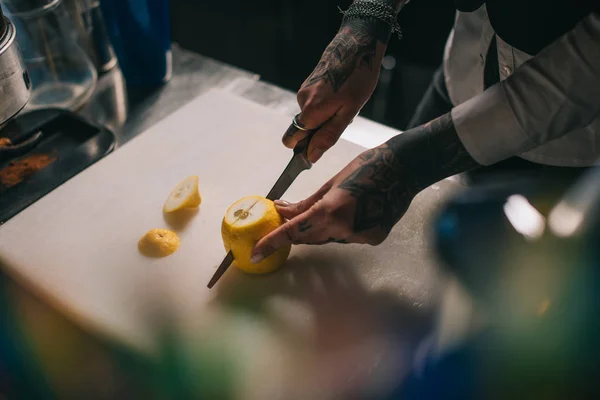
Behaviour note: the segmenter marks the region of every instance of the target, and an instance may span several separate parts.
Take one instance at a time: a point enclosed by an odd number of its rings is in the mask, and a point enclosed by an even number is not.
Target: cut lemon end
[[[190,176],[176,186],[170,194],[163,207],[163,212],[170,213],[186,208],[193,208],[198,207],[201,203],[201,198],[198,186],[198,176]]]
[[[165,257],[174,253],[180,248],[180,240],[177,234],[172,231],[164,229],[152,229],[145,234],[138,242],[138,248],[141,253],[146,256],[156,258]]]
[[[248,196],[241,199],[229,207],[224,218],[224,223],[232,229],[247,229],[247,227],[259,221],[261,215],[264,214],[264,204],[261,208],[260,204],[257,209],[253,209],[263,200],[260,196]]]
[[[222,226],[222,234],[225,251],[232,251],[235,260],[233,265],[246,272],[256,274],[263,274],[277,270],[286,262],[291,249],[291,245],[281,249],[257,264],[252,264],[250,260],[253,249],[256,243],[265,236],[282,225],[284,221],[277,211],[272,201],[260,196],[248,196],[239,200],[229,207],[223,219]]]

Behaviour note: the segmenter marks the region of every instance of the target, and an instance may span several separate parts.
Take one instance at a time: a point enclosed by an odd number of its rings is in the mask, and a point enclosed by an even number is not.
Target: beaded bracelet
[[[340,10],[343,15],[343,22],[344,22],[350,19],[359,19],[367,17],[374,18],[382,21],[391,27],[391,33],[396,33],[399,39],[402,39],[402,32],[397,20],[397,14],[395,9],[389,5],[377,0],[358,0],[351,5],[346,11]]]

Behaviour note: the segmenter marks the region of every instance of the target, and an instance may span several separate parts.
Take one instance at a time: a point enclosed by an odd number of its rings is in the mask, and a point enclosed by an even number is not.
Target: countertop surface
[[[260,76],[184,49],[175,43],[173,49],[173,75],[168,84],[153,90],[125,89],[123,77],[117,67],[100,78],[96,93],[81,113],[99,123],[107,125],[117,134],[117,146],[123,145],[200,95],[214,88],[222,89],[287,115],[291,118],[300,111],[295,93],[260,80]],[[470,330],[473,316],[471,300],[457,281],[451,277],[447,277],[446,284],[439,286],[439,291],[429,305],[438,310],[437,327],[438,346],[444,347],[463,340]],[[463,187],[459,178],[452,177],[431,187],[419,195],[421,206],[409,219],[429,220],[441,202]],[[358,116],[353,125],[364,125],[359,129],[348,130],[362,133],[345,132],[342,138],[365,147],[373,147],[402,132]],[[425,265],[432,260],[421,260]],[[414,282],[417,286],[426,284]]]
[[[295,93],[260,80],[260,76],[184,49],[177,44],[173,44],[173,72],[171,80],[166,84],[158,88],[149,90],[126,88],[120,71],[117,67],[100,77],[96,91],[89,103],[81,112],[85,116],[112,129],[117,137],[117,147],[123,145],[197,97],[203,93],[216,88],[222,89],[287,115],[291,118],[300,111]],[[440,302],[440,330],[446,331],[446,325],[453,325],[444,335],[449,342],[461,337],[467,321],[471,318],[469,298],[457,282],[451,278],[442,291],[435,296]],[[353,123],[364,129],[353,129],[346,132],[342,137],[349,141],[364,147],[373,147],[402,132],[358,116]],[[451,177],[431,187],[419,195],[424,204],[431,202],[439,204],[441,199],[449,197],[463,186],[458,177]],[[415,216],[408,217],[428,220],[437,208],[431,205],[424,205]],[[356,130],[362,133],[356,135]]]
[[[286,279],[297,288],[305,284],[312,290],[311,297],[317,300],[315,310],[320,312],[329,307],[330,314],[321,319],[325,326],[344,330],[343,322],[351,324],[363,339],[365,326],[376,327],[383,326],[377,318],[384,317],[394,321],[394,336],[375,336],[376,339],[394,339],[392,343],[405,345],[406,365],[401,365],[403,371],[408,371],[405,367],[419,369],[428,353],[437,357],[449,349],[453,349],[486,323],[480,318],[479,310],[457,281],[443,272],[431,241],[431,222],[439,208],[462,187],[453,177],[433,185],[420,193],[415,199],[405,217],[395,228],[396,239],[386,242],[373,254],[384,259],[368,259],[376,269],[388,263],[391,257],[394,262],[405,261],[400,268],[390,270],[386,275],[368,274],[362,278],[367,285],[356,285],[353,279],[344,278],[341,287],[320,291],[327,282],[323,278],[317,286],[312,279]],[[221,89],[268,108],[291,118],[299,110],[294,93],[260,80],[260,76],[185,50],[174,44],[173,49],[173,75],[168,83],[158,88],[148,90],[127,88],[120,70],[116,68],[101,76],[94,94],[86,106],[79,111],[82,115],[99,124],[105,125],[116,134],[118,148],[143,133],[149,131],[160,122],[202,94],[213,89]],[[0,293],[14,296],[13,300],[20,317],[19,328],[29,333],[32,342],[53,344],[49,348],[55,348],[57,343],[71,343],[75,337],[79,339],[77,351],[79,358],[65,367],[64,358],[59,352],[50,356],[45,354],[49,362],[58,360],[66,373],[76,377],[68,381],[68,392],[72,394],[78,390],[82,393],[88,392],[90,379],[98,379],[97,369],[86,371],[78,360],[87,360],[91,366],[90,360],[100,360],[114,378],[123,376],[119,363],[109,366],[95,342],[85,341],[59,318],[70,314],[63,309],[61,313],[49,313],[47,307],[53,302],[45,302],[43,297],[30,298],[31,292],[21,291],[28,286],[5,288],[4,274],[8,269],[0,271]],[[375,358],[372,344],[378,344],[382,341],[362,342],[349,335],[345,344],[351,348],[356,344],[361,345],[342,355],[354,354],[357,358],[354,363],[348,358],[339,358],[340,364],[331,364],[332,358],[319,359],[313,364],[317,367],[332,367],[330,377],[318,368],[304,368],[303,371],[312,373],[306,381],[299,380],[299,385],[309,388],[310,384],[324,377],[333,381],[348,367],[355,365],[365,366],[365,357],[371,357],[376,366],[385,365]],[[343,137],[348,141],[366,148],[375,146],[401,132],[358,116]],[[239,294],[262,296],[265,288],[274,292],[295,293],[288,288],[266,278],[261,284],[253,282],[240,291],[224,291],[220,296],[223,304],[247,304],[239,301]],[[156,280],[161,288],[165,287],[178,293],[183,290],[193,293],[197,290],[196,282],[205,281],[208,275],[188,282],[183,274],[182,278],[169,286],[164,284],[165,280]],[[257,334],[247,336],[255,342],[235,342],[242,345],[236,355],[238,360],[257,360],[245,350],[261,350],[256,345]],[[326,339],[322,347],[329,350],[345,343],[341,335],[330,336],[321,334],[314,337]],[[154,161],[162,155],[162,146],[151,144],[141,152]],[[132,151],[126,150],[114,159],[123,163],[118,171],[129,170]],[[272,377],[261,380],[268,383],[282,377],[282,370],[270,362],[265,370],[272,372]],[[12,253],[12,260],[17,260],[30,249],[15,251],[16,245],[24,245],[25,240],[18,238],[14,247],[6,246]],[[322,275],[324,269],[290,268],[290,274],[316,273]],[[348,260],[341,258],[345,264],[370,255],[367,251],[361,252],[355,250],[355,256],[348,252]],[[269,118],[258,118],[254,112],[245,114],[243,118],[258,126]],[[52,235],[60,222],[45,226],[52,232],[39,231],[35,233],[45,240]],[[271,303],[284,316],[288,316],[288,310],[303,311],[299,309],[280,307],[295,303]],[[103,176],[113,183],[112,174],[97,173],[94,179],[86,181],[91,186]],[[50,209],[48,215],[56,217],[58,210],[68,216],[68,210],[64,210],[60,202],[56,202],[55,210]],[[349,273],[352,269],[345,265],[338,270],[328,272],[332,277]],[[110,384],[100,385],[105,392],[116,391],[117,385],[105,379]],[[389,307],[386,303],[401,299],[403,308]],[[84,228],[71,230],[74,243]],[[385,296],[373,297],[378,294],[373,288],[385,287]],[[273,340],[262,341],[266,349],[273,351]],[[199,104],[199,109],[210,110],[211,104]],[[284,354],[291,346],[281,346],[279,354]],[[91,252],[87,251],[81,258],[83,264]],[[309,325],[296,325],[300,333]],[[75,224],[85,225],[83,221],[71,218]],[[7,304],[0,301],[0,315]],[[227,107],[240,99],[228,99]],[[357,372],[350,368],[344,378]],[[103,211],[98,204],[94,204],[99,215]],[[22,224],[27,228],[34,226],[35,222]],[[179,129],[187,128],[190,123],[180,124]],[[201,343],[194,337],[190,337],[192,343]],[[252,363],[249,372],[258,371]],[[73,392],[73,381],[80,386]],[[116,224],[101,220],[112,228]],[[50,252],[46,251],[38,259],[43,259]],[[296,197],[301,196],[311,188],[298,193]],[[93,193],[89,188],[79,193]],[[85,299],[90,293],[81,290]],[[162,199],[162,188],[156,199]],[[89,290],[100,289],[91,284]],[[143,202],[141,198],[133,204],[137,205]],[[204,131],[219,132],[218,128]],[[230,121],[222,117],[218,122]],[[351,310],[343,313],[343,306]],[[193,322],[191,318],[185,318],[185,322]],[[395,368],[393,379],[398,379]],[[366,297],[371,296],[371,301],[365,302]],[[30,218],[31,222],[43,219]],[[310,177],[312,184],[319,184]],[[61,290],[55,290],[54,294],[60,294]],[[103,290],[104,296],[111,290]],[[53,251],[60,252],[58,245]],[[45,273],[50,274],[55,270],[51,269]],[[80,196],[65,196],[72,199]],[[188,143],[196,141],[194,136]],[[333,150],[340,152],[341,146]],[[13,324],[3,323],[10,328]],[[258,303],[246,302],[252,306]],[[21,237],[31,237],[23,233]],[[166,269],[163,274],[171,274]],[[372,373],[379,372],[374,367]],[[149,138],[150,134],[139,139]],[[172,125],[166,121],[170,130]],[[254,383],[261,381],[253,378]],[[214,159],[211,165],[218,163]],[[281,322],[290,322],[282,318]],[[385,350],[393,347],[381,347]],[[299,358],[294,354],[294,361]],[[280,118],[274,114],[273,119]],[[381,353],[389,355],[386,350]],[[205,116],[204,121],[211,119]]]
[[[120,71],[116,68],[100,77],[95,94],[80,113],[96,123],[106,125],[117,135],[117,147],[122,146],[199,96],[212,89],[221,89],[276,111],[291,118],[299,110],[294,93],[262,81],[259,76],[185,50],[174,44],[173,49],[173,75],[168,83],[153,90],[127,89]],[[445,180],[423,191],[414,201],[410,211],[397,229],[408,239],[393,250],[409,255],[422,248],[421,253],[415,255],[409,270],[419,272],[411,279],[404,270],[397,271],[405,287],[397,286],[402,296],[413,301],[410,308],[429,317],[425,318],[432,323],[436,320],[436,327],[430,326],[431,330],[437,331],[436,345],[444,347],[461,339],[469,329],[468,325],[472,317],[469,300],[454,281],[441,281],[431,245],[427,239],[431,220],[439,206],[457,190],[458,183]],[[358,116],[343,137],[347,140],[363,147],[373,147],[401,132]],[[385,246],[396,246],[396,243],[389,243]]]

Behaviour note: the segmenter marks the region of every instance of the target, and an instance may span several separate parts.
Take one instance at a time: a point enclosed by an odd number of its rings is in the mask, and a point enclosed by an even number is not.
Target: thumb
[[[329,182],[323,186],[316,192],[311,196],[306,199],[293,204],[282,200],[277,200],[274,202],[277,210],[281,216],[282,216],[286,219],[290,220],[303,213],[307,211],[327,193],[331,189],[331,185]]]

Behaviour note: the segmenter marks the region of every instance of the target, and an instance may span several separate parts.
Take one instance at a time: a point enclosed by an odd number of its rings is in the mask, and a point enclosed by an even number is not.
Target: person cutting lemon
[[[277,210],[288,221],[258,242],[252,254],[252,262],[259,262],[280,248],[293,244],[358,243],[379,245],[405,213],[416,194],[439,180],[468,171],[536,171],[541,175],[569,174],[593,165],[600,156],[600,46],[600,13],[598,2],[583,0],[559,0],[550,4],[541,0],[455,0],[457,11],[454,27],[448,39],[442,64],[416,112],[409,129],[380,146],[364,152],[307,199],[295,204],[277,201]],[[283,137],[283,145],[292,148],[311,131],[315,132],[309,147],[308,158],[315,163],[331,148],[371,96],[376,86],[383,57],[392,34],[401,35],[396,16],[408,0],[356,0],[345,12],[340,30],[326,49],[315,69],[302,85],[297,96],[301,111]]]

